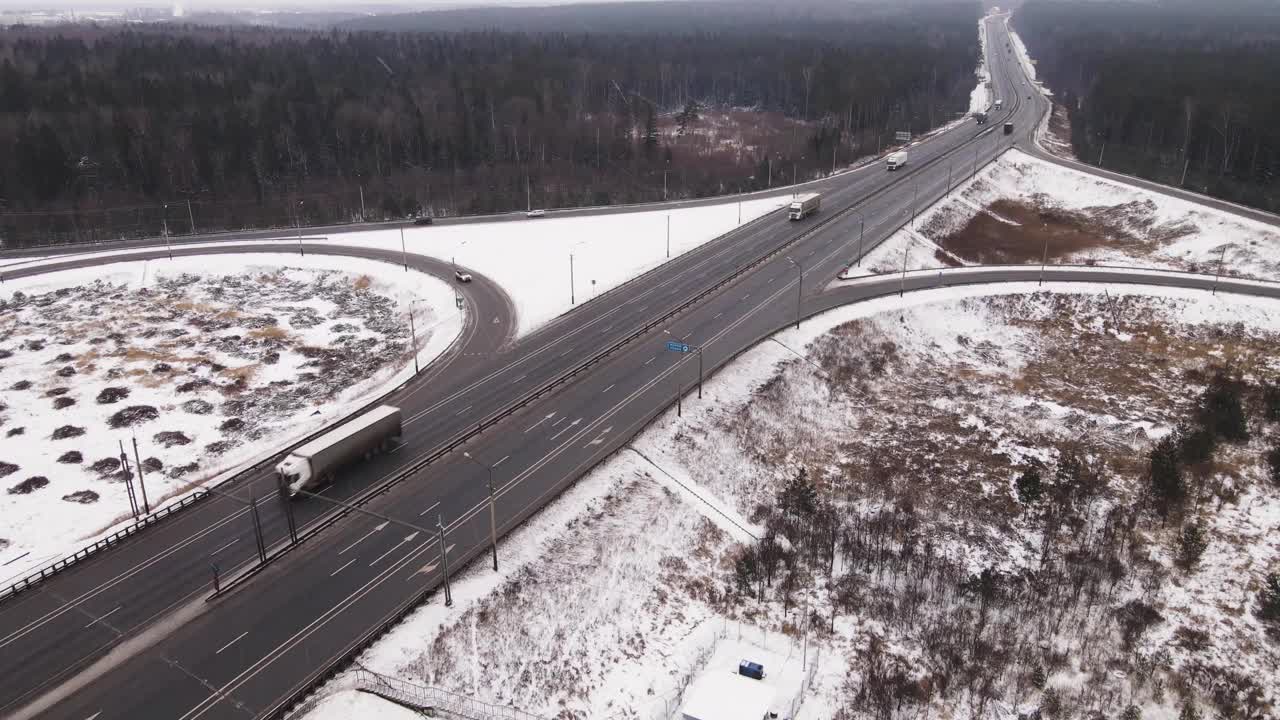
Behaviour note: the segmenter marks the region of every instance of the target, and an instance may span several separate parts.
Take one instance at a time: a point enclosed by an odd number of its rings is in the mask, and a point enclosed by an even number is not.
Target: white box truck
[[[402,422],[400,408],[383,405],[326,433],[295,449],[275,467],[279,486],[293,497],[301,490],[309,490],[329,482],[337,468],[387,448],[401,434]]]
[[[906,164],[908,160],[908,152],[904,150],[889,154],[886,159],[886,166],[889,171],[897,170]]]
[[[789,207],[789,219],[793,221],[800,220],[809,215],[819,210],[821,196],[817,193],[809,193],[795,196],[792,201]]]

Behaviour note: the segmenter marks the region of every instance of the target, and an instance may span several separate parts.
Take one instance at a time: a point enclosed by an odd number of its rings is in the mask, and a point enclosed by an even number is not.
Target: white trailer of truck
[[[904,150],[889,154],[886,159],[886,166],[889,171],[896,170],[907,164],[908,158],[908,152]]]
[[[328,432],[293,450],[276,467],[278,485],[293,497],[300,491],[317,487],[330,481],[335,471],[342,466],[387,448],[401,433],[402,423],[400,408],[383,405]]]
[[[820,210],[821,195],[817,193],[809,193],[795,196],[792,201],[789,207],[789,219],[793,221],[800,220],[809,215]]]

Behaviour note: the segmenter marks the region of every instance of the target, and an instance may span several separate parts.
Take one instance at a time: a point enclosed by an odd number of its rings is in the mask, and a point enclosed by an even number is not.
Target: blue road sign
[[[666,344],[667,350],[672,351],[686,353],[690,352],[690,347],[686,344],[674,341],[668,341]]]

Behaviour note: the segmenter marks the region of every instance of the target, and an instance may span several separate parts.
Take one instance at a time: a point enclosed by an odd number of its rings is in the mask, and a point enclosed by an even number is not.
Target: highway
[[[257,497],[269,545],[286,543],[286,522],[267,473],[253,474],[232,487],[239,500],[217,497],[0,605],[0,713],[17,717],[108,718],[275,717],[338,662],[425,598],[438,603],[446,558],[452,572],[490,548],[489,466],[494,482],[493,508],[499,536],[519,524],[600,461],[611,454],[698,381],[698,357],[665,351],[668,338],[698,347],[708,374],[789,322],[842,303],[903,290],[903,278],[882,276],[827,288],[832,278],[858,254],[872,249],[965,174],[1026,135],[1005,136],[997,130],[1004,118],[995,114],[986,129],[967,123],[915,146],[907,169],[887,174],[879,165],[823,180],[823,212],[797,224],[774,212],[583,305],[518,342],[510,340],[509,301],[478,275],[467,304],[476,310],[458,347],[481,355],[432,367],[431,381],[411,383],[394,398],[407,417],[403,447],[354,468],[324,493],[338,500],[361,500],[370,515],[349,514],[236,589],[209,602],[212,561],[230,575],[251,564],[255,553],[244,499]],[[1037,95],[1028,103],[1020,70],[1004,56],[1003,23],[988,20],[993,80],[1017,129],[1031,128],[1048,105]],[[908,274],[905,290],[953,282],[1031,280],[1039,268],[984,268],[989,275]],[[313,498],[294,504],[304,531],[332,514],[333,506]],[[366,254],[367,248],[315,246],[306,251]],[[1108,269],[1092,269],[1097,275],[1070,278],[1114,282]],[[473,431],[476,435],[452,453],[442,451]],[[505,415],[516,399],[529,400],[517,412]],[[444,557],[437,520],[444,526]]]

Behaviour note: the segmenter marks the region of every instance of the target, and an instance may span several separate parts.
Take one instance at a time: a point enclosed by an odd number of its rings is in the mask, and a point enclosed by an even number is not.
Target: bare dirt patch
[[[1099,247],[1139,247],[1144,244],[1119,224],[1111,221],[1109,215],[1097,216],[1013,200],[1002,199],[994,202],[967,222],[962,228],[939,239],[937,243],[945,252],[936,253],[936,259],[951,266],[957,264],[951,255],[971,264],[1016,264],[1041,261],[1045,256],[1051,261]]]

